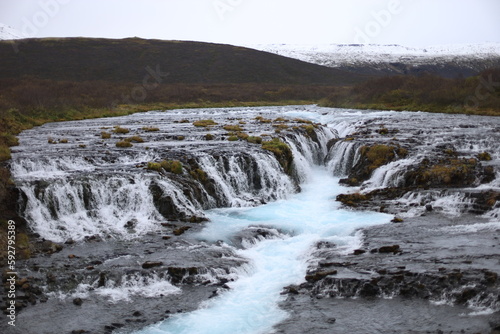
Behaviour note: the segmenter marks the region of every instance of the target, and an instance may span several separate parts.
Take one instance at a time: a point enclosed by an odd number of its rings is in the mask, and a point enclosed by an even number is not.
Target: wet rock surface
[[[235,278],[231,273],[231,269],[245,264],[246,260],[237,256],[232,249],[222,246],[218,247],[184,237],[174,237],[165,241],[160,233],[145,236],[139,240],[128,241],[96,240],[68,245],[57,253],[41,255],[21,263],[19,274],[17,298],[18,303],[16,327],[7,328],[1,333],[36,333],[58,333],[111,333],[117,329],[126,330],[139,329],[167,318],[172,314],[191,311],[199,307],[199,303],[210,298],[214,291]],[[200,230],[200,224],[194,224],[192,231]]]
[[[313,274],[307,274],[302,285],[284,288],[283,294],[287,297],[281,306],[292,314],[291,318],[277,327],[277,332],[286,333],[315,330],[319,333],[332,331],[349,332],[360,330],[356,321],[347,322],[342,319],[364,318],[370,319],[383,309],[387,314],[404,313],[408,323],[419,323],[415,333],[442,331],[448,333],[490,333],[500,321],[500,282],[498,278],[499,253],[500,241],[498,236],[499,226],[487,220],[467,215],[452,220],[439,214],[429,214],[422,217],[408,219],[399,224],[388,224],[363,229],[363,252],[352,252],[348,254],[340,254],[334,249],[315,249],[318,263],[309,269]],[[392,323],[390,318],[383,317],[386,323],[376,320],[377,326],[368,332],[377,333],[393,333],[404,332],[413,333],[410,328],[396,329],[403,324]],[[335,325],[329,325],[327,320],[332,317],[338,319]],[[310,317],[318,320],[319,324],[312,320],[304,320]],[[349,311],[355,314],[348,316]]]

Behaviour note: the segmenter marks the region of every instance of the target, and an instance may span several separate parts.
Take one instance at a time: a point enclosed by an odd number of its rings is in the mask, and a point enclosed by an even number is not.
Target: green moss
[[[233,135],[234,136],[229,136],[228,139],[228,141],[238,141],[239,139],[237,136]]]
[[[144,141],[141,137],[136,135],[136,136],[129,137],[125,139],[124,140],[124,141],[129,142],[139,143],[143,143]]]
[[[289,128],[289,126],[285,124],[274,124],[273,127],[276,128],[276,129],[282,131],[280,130],[285,130]]]
[[[159,131],[159,128],[157,127],[144,127],[141,129],[147,132],[154,132]]]
[[[293,160],[293,155],[291,150],[289,146],[280,139],[275,137],[273,140],[262,142],[262,148],[269,151],[273,153],[287,174],[290,174],[292,166]]]
[[[0,161],[5,161],[11,159],[11,153],[9,147],[1,146],[0,147]]]
[[[19,259],[27,259],[31,257],[30,241],[28,235],[24,233],[18,233],[16,236],[16,244],[17,252]]]
[[[305,129],[308,135],[313,135],[315,132],[315,126],[311,124],[309,125],[302,125],[301,127]]]
[[[146,168],[150,170],[159,171],[157,172],[161,171],[162,167],[160,163],[150,162],[149,161]]]
[[[477,158],[482,161],[491,161],[492,159],[491,155],[489,154],[491,153],[486,152],[482,152],[477,155]]]
[[[418,169],[413,172],[409,177],[417,186],[448,187],[455,187],[471,185],[476,181],[475,171],[479,166],[477,159],[449,159],[443,159],[437,162],[431,163],[428,161],[422,161]]]
[[[120,141],[119,141],[116,143],[116,147],[124,148],[128,148],[133,146],[131,142],[124,140]]]
[[[210,119],[206,120],[199,120],[192,123],[194,126],[199,127],[207,127],[216,125],[218,124],[214,121]]]
[[[214,140],[214,138],[215,138],[213,134],[207,134],[206,133],[205,138],[207,141]]]
[[[395,152],[394,147],[382,144],[378,144],[371,146],[363,146],[360,151],[361,155],[367,158],[370,164],[369,163],[368,169],[371,171],[395,159]]]
[[[10,146],[15,146],[19,145],[19,142],[17,137],[9,133],[1,133],[0,136],[0,145],[3,146],[7,146],[12,147]]]
[[[126,128],[123,128],[119,126],[115,126],[113,130],[114,133],[122,134],[126,134],[130,132],[130,130]]]
[[[298,118],[294,119],[295,122],[300,123],[309,124],[313,124],[313,122],[312,121]]]
[[[269,119],[267,119],[261,116],[257,116],[256,118],[255,116],[255,120],[256,120],[262,123],[270,123],[273,121]]]
[[[389,134],[389,130],[387,128],[383,127],[383,128],[378,129],[376,132],[382,135],[386,135]]]
[[[175,174],[182,174],[183,168],[183,166],[181,162],[177,160],[164,160],[160,162],[161,167],[165,170],[165,171],[174,173]]]
[[[246,139],[250,136],[247,133],[243,132],[237,132],[236,135],[239,139],[244,140],[248,140]]]
[[[177,136],[177,140],[181,141],[185,140],[185,136]]]
[[[111,138],[111,134],[107,132],[103,131],[102,133],[101,131],[101,138],[103,139],[107,139]]]
[[[256,136],[250,136],[245,139],[250,143],[257,144],[262,144],[262,137]]]
[[[207,173],[201,169],[198,168],[191,171],[190,170],[190,175],[195,179],[203,183],[204,182],[206,182],[208,177]]]
[[[227,131],[238,132],[243,131],[243,127],[242,129],[239,125],[225,125],[223,128]]]

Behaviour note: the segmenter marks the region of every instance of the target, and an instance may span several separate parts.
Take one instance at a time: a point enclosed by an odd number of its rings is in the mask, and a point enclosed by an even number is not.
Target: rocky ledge
[[[305,312],[317,313],[308,322],[313,328],[318,317],[325,327],[323,332],[319,327],[317,333],[325,333],[334,329],[355,330],[346,323],[353,315],[347,316],[344,307],[349,309],[360,317],[373,315],[366,305],[395,312],[408,301],[412,301],[413,315],[407,313],[408,323],[419,317],[420,308],[446,314],[447,320],[430,315],[425,326],[429,332],[496,333],[500,328],[500,281],[496,272],[499,260],[498,251],[500,244],[497,225],[486,220],[482,222],[475,216],[465,215],[458,219],[447,218],[439,214],[430,213],[400,222],[367,228],[362,231],[362,247],[341,255],[334,244],[318,244],[314,254],[318,261],[310,267],[303,284],[286,287],[282,293],[288,297],[281,307],[296,315]],[[296,333],[291,327],[304,328],[308,326],[293,318],[278,326],[279,333]],[[388,320],[386,327],[374,329],[374,333],[397,333],[396,327],[391,328],[392,321]],[[332,319],[343,319],[343,324],[332,324]],[[436,305],[454,305],[438,309]],[[301,322],[305,321],[303,317],[299,317]]]

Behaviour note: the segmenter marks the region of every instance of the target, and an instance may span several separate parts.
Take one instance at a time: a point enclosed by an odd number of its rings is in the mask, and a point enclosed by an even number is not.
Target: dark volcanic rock
[[[148,261],[142,264],[142,266],[143,269],[149,269],[154,267],[158,267],[163,265],[163,262],[159,261]]]

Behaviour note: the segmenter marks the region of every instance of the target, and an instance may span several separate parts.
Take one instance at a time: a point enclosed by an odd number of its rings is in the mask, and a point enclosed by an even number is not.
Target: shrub
[[[132,147],[133,145],[132,146],[131,142],[124,140],[120,141],[119,140],[116,144],[116,147],[125,148]]]
[[[61,139],[60,138],[59,143],[64,143],[62,144],[68,143],[68,139],[63,138],[65,139]]]
[[[228,141],[237,141],[240,139],[236,136],[235,135],[228,137]]]
[[[115,133],[126,134],[130,132],[130,130],[126,128],[123,128],[119,126],[115,126],[113,132]]]
[[[201,120],[193,122],[193,125],[197,127],[207,127],[216,125],[218,124],[214,121],[210,119],[206,120]]]
[[[214,135],[211,134],[207,134],[206,133],[205,138],[207,141],[214,140]]]

